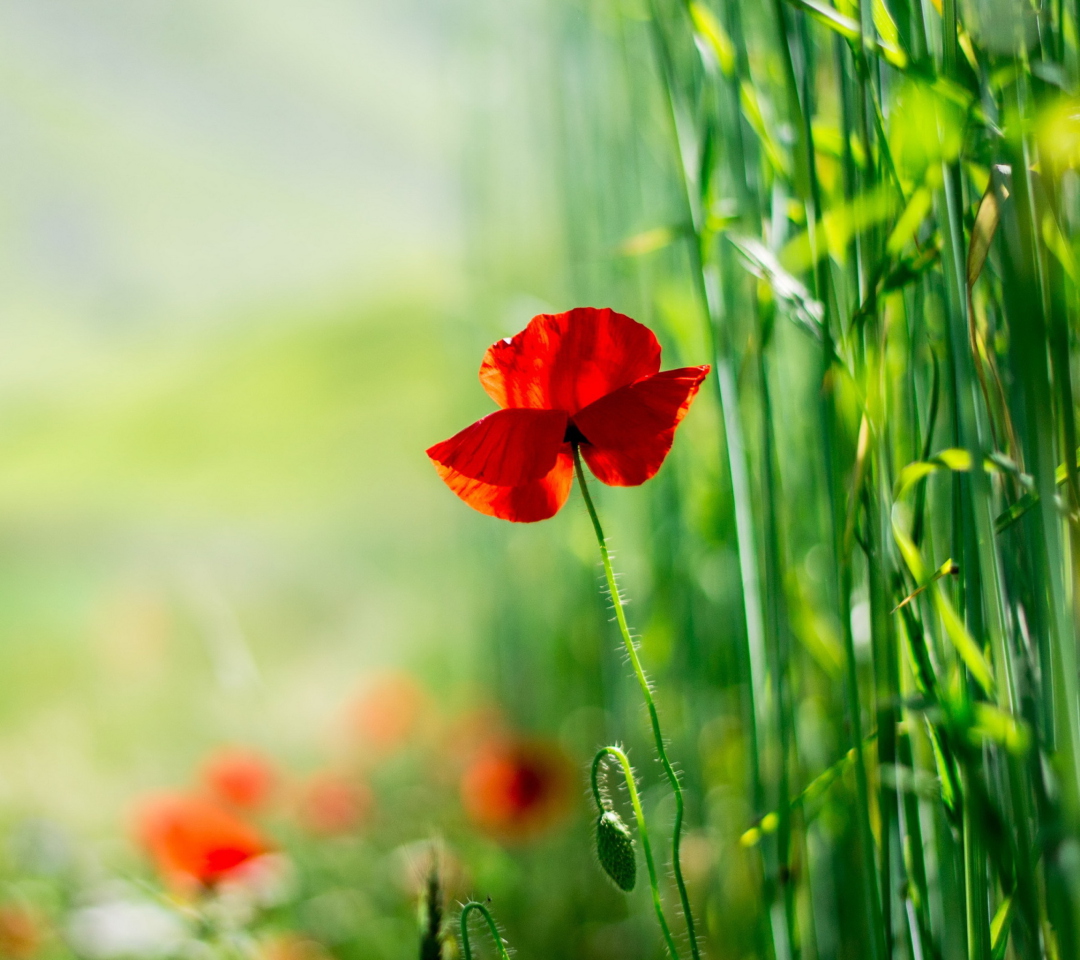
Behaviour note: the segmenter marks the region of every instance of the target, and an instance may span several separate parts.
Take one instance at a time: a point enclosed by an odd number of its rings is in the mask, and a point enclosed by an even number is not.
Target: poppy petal
[[[495,485],[467,477],[452,468],[436,462],[435,466],[443,480],[459,497],[476,510],[487,515],[515,522],[534,522],[547,519],[557,513],[568,497],[574,474],[573,459],[569,444],[564,444],[557,456],[555,464],[549,473],[539,479],[512,486]]]
[[[650,329],[628,317],[610,310],[584,307],[559,314],[539,314],[517,335],[494,344],[486,354],[480,370],[480,381],[488,393],[502,408],[560,409],[572,414],[613,391],[656,373],[660,366],[660,345]]]
[[[710,368],[706,365],[662,372],[615,391],[585,408],[574,416],[574,423],[588,442],[582,444],[580,450],[592,472],[600,481],[613,486],[636,486],[651,478],[658,471],[671,447],[675,429],[687,411]]]
[[[555,464],[566,430],[567,416],[563,411],[511,409],[497,411],[484,417],[450,438],[429,448],[426,453],[435,462],[453,470],[467,478],[498,486],[513,486],[540,479],[550,472]]]
[[[532,522],[552,517],[567,499],[573,476],[573,461],[569,445],[563,441],[568,417],[563,411],[510,409],[495,412],[427,451],[442,479],[463,500],[479,512],[511,521]]]

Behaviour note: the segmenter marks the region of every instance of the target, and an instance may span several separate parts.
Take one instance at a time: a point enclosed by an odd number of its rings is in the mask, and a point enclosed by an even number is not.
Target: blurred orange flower
[[[215,798],[246,810],[255,810],[265,805],[278,782],[277,772],[271,762],[259,752],[243,748],[222,748],[212,754],[202,766],[202,780]]]
[[[370,788],[364,783],[350,780],[335,772],[327,771],[314,775],[306,785],[300,797],[299,818],[304,825],[314,832],[324,834],[341,834],[357,828],[369,817],[375,801]]]
[[[352,718],[355,728],[366,744],[381,754],[388,754],[403,747],[415,733],[428,703],[428,698],[416,680],[406,673],[390,673],[376,680],[353,707]]]
[[[461,796],[465,810],[477,826],[500,839],[509,840],[527,839],[547,829],[568,810],[574,769],[564,754],[555,744],[532,739],[507,737],[491,741],[479,749],[461,778]]]
[[[150,854],[167,883],[186,892],[212,886],[249,861],[267,852],[269,845],[256,829],[217,803],[199,796],[186,794],[160,794],[144,800],[136,812],[136,835]]]
[[[10,902],[0,905],[0,956],[12,960],[27,960],[37,952],[41,942],[41,930],[33,913],[27,907]]]

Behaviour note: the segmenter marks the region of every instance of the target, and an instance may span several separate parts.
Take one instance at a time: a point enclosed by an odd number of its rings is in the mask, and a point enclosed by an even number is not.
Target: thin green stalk
[[[651,4],[653,38],[662,77],[670,129],[676,151],[679,180],[690,227],[691,278],[701,305],[708,350],[714,358],[717,401],[724,423],[724,438],[734,503],[736,546],[739,562],[750,674],[749,711],[750,769],[754,803],[759,814],[767,803],[760,762],[760,744],[768,732],[766,651],[763,604],[755,539],[753,510],[738,396],[738,385],[730,338],[721,332],[722,312],[716,288],[722,278],[725,296],[731,297],[731,277],[709,276],[702,228],[704,199],[694,192],[687,172],[689,164],[679,130],[671,56],[662,29],[659,10],[655,1]],[[748,187],[746,170],[732,169],[732,178],[738,186],[742,216],[746,217],[759,206]],[[738,108],[738,80],[733,77],[728,94],[738,123],[734,139],[741,144],[742,115]],[[740,72],[748,71],[743,48],[738,48]],[[734,5],[729,12],[733,23],[740,26]],[[735,150],[738,159],[745,159],[742,149]],[[730,248],[723,264],[730,267]],[[741,27],[734,34],[741,37]],[[766,900],[772,896],[766,889]]]
[[[789,786],[794,727],[790,701],[790,661],[789,626],[785,600],[784,577],[777,505],[781,500],[775,462],[775,441],[768,370],[763,343],[758,352],[758,370],[762,408],[761,424],[762,500],[767,506],[763,513],[765,568],[768,602],[766,609],[766,633],[772,653],[772,685],[775,702],[775,731],[779,748],[779,765],[777,784],[779,823],[776,835],[777,879],[783,890],[784,925],[789,960],[797,960],[800,954],[794,895],[796,886],[791,877],[791,840],[792,834]]]
[[[966,894],[966,928],[969,960],[989,960],[990,954],[989,949],[990,945],[986,881],[983,850],[979,830],[975,818],[973,793],[974,789],[970,783],[972,772],[965,768],[964,781],[963,825],[962,837],[964,856],[964,875]]]
[[[594,529],[609,590],[622,640],[641,690],[647,709],[658,755],[673,792],[676,808],[672,840],[672,867],[684,914],[693,960],[700,960],[700,953],[691,906],[682,871],[680,850],[685,801],[679,779],[667,755],[666,747],[650,685],[638,656],[636,645],[630,633],[602,527],[588,488],[581,459],[579,447],[576,443],[572,445],[578,483]]]
[[[469,901],[463,906],[460,917],[460,932],[465,960],[472,960],[472,954],[467,923],[469,914],[474,911],[480,912],[486,922],[499,954],[500,960],[510,960],[505,944],[500,935],[491,913],[485,905],[476,901]]]
[[[1010,343],[1025,427],[1025,466],[1032,471],[1040,497],[1039,508],[1026,524],[1028,546],[1040,572],[1044,573],[1040,600],[1051,662],[1044,667],[1044,695],[1053,702],[1054,725],[1045,735],[1060,779],[1054,828],[1075,838],[1080,829],[1080,718],[1078,711],[1076,637],[1064,574],[1066,554],[1062,541],[1064,532],[1054,504],[1056,459],[1052,435],[1044,425],[1053,422],[1053,395],[1047,358],[1048,326],[1043,306],[1037,219],[1029,152],[1022,139],[1005,142],[1005,157],[1012,165],[1013,199],[1001,224],[1007,252],[1004,258],[1006,302],[1011,323],[1023,323],[1024,335],[1013,333]],[[1076,955],[1075,919],[1080,913],[1080,887],[1071,871],[1063,871],[1064,883],[1051,900],[1051,913],[1055,913],[1054,902],[1068,903],[1065,913],[1054,920],[1062,956]],[[1015,87],[1017,114],[1022,117],[1030,108],[1026,86],[1019,79]],[[1052,860],[1044,861],[1044,870],[1055,868]]]
[[[704,330],[710,354],[714,359],[717,402],[723,419],[727,464],[731,479],[735,521],[736,546],[739,562],[750,672],[751,760],[756,806],[762,807],[764,800],[758,757],[760,732],[767,729],[765,643],[762,602],[749,475],[746,463],[746,446],[739,414],[739,390],[729,337],[721,335],[721,308],[708,283],[703,240],[700,230],[702,215],[700,199],[694,196],[686,171],[687,165],[679,135],[669,53],[661,31],[658,9],[653,3],[653,32],[663,79],[668,116],[677,154],[681,190],[691,227],[692,280],[703,310]],[[735,167],[732,178],[741,185],[740,195],[744,216],[752,201],[741,171]],[[721,286],[729,297],[732,284],[729,275]],[[737,105],[738,95],[734,92],[731,99]]]
[[[679,960],[679,955],[670,928],[663,910],[656,868],[649,839],[647,825],[636,784],[634,773],[625,752],[614,746],[604,746],[594,757],[591,773],[591,785],[597,807],[602,811],[606,808],[603,796],[598,784],[598,769],[605,756],[612,756],[621,766],[638,829],[648,873],[653,904],[663,936],[672,960]]]
[[[950,317],[947,343],[951,369],[952,402],[958,443],[969,448],[976,463],[982,463],[982,447],[976,425],[976,406],[977,387],[971,366],[967,333],[966,298],[963,294],[965,253],[960,207],[959,170],[954,164],[944,168],[939,216],[944,238],[943,264],[947,286],[947,301]],[[977,489],[978,481],[986,479],[982,471],[977,470],[955,482],[956,496],[954,513],[955,553],[963,573],[964,588],[962,614],[972,635],[982,637],[987,631],[984,603],[996,590],[996,583],[985,578],[993,572],[984,567],[986,544],[981,551],[976,516],[985,499],[985,489]],[[963,849],[967,947],[969,960],[987,960],[989,953],[988,891],[979,824],[973,821],[971,780],[975,774],[965,762],[963,772]],[[995,665],[1000,670],[1003,664],[999,656]]]

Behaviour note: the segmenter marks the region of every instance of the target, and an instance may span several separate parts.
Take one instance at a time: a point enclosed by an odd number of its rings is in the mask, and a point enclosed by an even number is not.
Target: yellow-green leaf
[[[900,46],[900,37],[898,28],[883,0],[873,0],[873,7],[872,14],[875,27],[881,39],[879,45],[882,55],[891,63],[899,69],[904,69],[908,63],[908,58]]]
[[[949,448],[939,452],[927,461],[916,461],[905,466],[900,472],[895,488],[894,499],[899,500],[915,483],[939,469],[945,468],[956,472],[969,472],[972,467],[972,457],[968,450],[960,448]],[[985,471],[998,471],[998,466],[987,458],[982,464]]]
[[[1016,754],[1023,754],[1027,750],[1030,743],[1030,735],[1026,725],[1021,721],[992,704],[979,702],[974,705],[974,723],[969,731],[976,743],[987,740],[997,743]]]
[[[827,4],[818,0],[791,0],[795,5],[801,7],[815,20],[849,40],[861,40],[861,28],[857,21],[839,12]]]
[[[966,472],[971,470],[972,464],[972,457],[968,450],[961,448],[949,448],[939,452],[933,459],[937,461],[952,471]]]
[[[897,482],[895,495],[898,500],[915,483],[939,469],[937,465],[926,461],[916,461],[905,466],[900,472]]]
[[[955,810],[957,802],[957,791],[954,784],[953,775],[943,751],[936,728],[932,725],[928,725],[927,729],[940,779],[941,785],[942,798],[948,809]]]
[[[1053,214],[1048,209],[1043,215],[1041,226],[1042,238],[1047,248],[1057,259],[1067,276],[1075,283],[1077,279],[1077,264],[1071,247],[1062,232]]]
[[[957,652],[976,681],[987,694],[992,694],[994,687],[992,672],[980,648],[959,617],[939,584],[935,583],[933,589],[934,603],[949,638]]]
[[[884,186],[856,196],[848,203],[837,204],[824,213],[812,244],[810,230],[803,231],[786,244],[780,254],[780,259],[786,268],[797,274],[807,270],[827,252],[837,261],[842,262],[850,242],[868,228],[882,222],[892,215],[897,205],[894,190]]]
[[[1011,926],[1014,900],[1012,894],[1003,900],[996,911],[990,926],[992,960],[1002,960],[1005,954],[1009,930]]]
[[[767,158],[776,171],[783,176],[789,176],[789,164],[785,155],[775,140],[764,117],[757,92],[751,83],[743,82],[740,88],[740,100],[744,115],[761,142]]]
[[[1000,219],[1000,213],[998,199],[991,180],[982,197],[971,233],[966,272],[968,287],[972,287],[981,273]]]
[[[721,70],[727,76],[732,76],[736,62],[736,51],[732,40],[710,9],[696,0],[690,4],[690,14],[696,32],[705,42],[714,55]]]
[[[927,188],[921,187],[913,194],[887,242],[887,252],[897,256],[913,238],[932,206],[932,194]]]
[[[941,588],[939,575],[928,577],[925,563],[918,548],[905,529],[901,521],[900,504],[894,504],[891,515],[891,522],[894,539],[907,567],[918,585],[929,589],[938,615],[953,646],[974,678],[987,694],[991,694],[994,686],[992,672],[981,650],[954,609],[946,594]]]
[[[918,548],[912,540],[900,522],[897,506],[894,504],[891,520],[894,539],[901,554],[912,576],[920,587],[927,583],[926,568]]]

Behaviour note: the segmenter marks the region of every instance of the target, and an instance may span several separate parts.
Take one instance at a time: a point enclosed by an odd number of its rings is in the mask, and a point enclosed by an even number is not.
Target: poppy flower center
[[[517,770],[509,787],[508,794],[513,805],[519,810],[527,810],[541,801],[547,792],[547,785],[541,771],[528,767],[522,767]]]
[[[586,444],[591,443],[580,430],[573,420],[568,420],[567,427],[563,439],[563,443]]]

